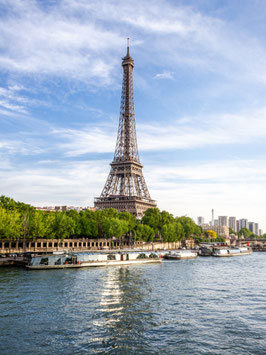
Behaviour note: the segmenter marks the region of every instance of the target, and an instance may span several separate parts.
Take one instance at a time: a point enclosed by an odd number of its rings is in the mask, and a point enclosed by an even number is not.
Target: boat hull
[[[165,256],[165,259],[168,260],[178,260],[189,259],[193,259],[197,258],[197,255],[193,256]]]

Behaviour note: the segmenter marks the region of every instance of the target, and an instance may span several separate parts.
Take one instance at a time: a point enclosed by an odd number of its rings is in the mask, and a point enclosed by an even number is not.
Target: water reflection
[[[97,310],[103,317],[94,321],[95,331],[103,334],[102,340],[105,346],[105,350],[112,349],[127,351],[125,349],[136,348],[140,338],[144,336],[145,325],[152,317],[148,300],[151,291],[144,273],[141,268],[120,267],[118,268],[109,268],[104,279],[103,288],[101,292],[99,306]]]

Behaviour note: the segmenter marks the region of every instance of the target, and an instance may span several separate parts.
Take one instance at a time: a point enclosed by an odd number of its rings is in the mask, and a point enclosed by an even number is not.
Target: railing
[[[113,196],[101,197],[94,198],[94,202],[98,202],[115,201],[133,201],[151,203],[156,204],[156,200],[147,199],[141,198],[137,196],[122,196],[124,195],[118,196],[117,195]]]

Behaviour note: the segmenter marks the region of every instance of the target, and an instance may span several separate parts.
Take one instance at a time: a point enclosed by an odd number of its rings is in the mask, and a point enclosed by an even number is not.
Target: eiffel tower
[[[122,59],[123,77],[119,125],[114,158],[111,164],[111,169],[102,192],[99,198],[95,198],[94,204],[96,209],[115,208],[120,212],[124,211],[132,213],[138,217],[142,217],[146,209],[156,207],[156,201],[152,200],[149,193],[142,171],[143,165],[140,163],[137,144],[136,129],[134,107],[133,82],[133,75],[134,61],[130,55],[129,50],[129,38],[127,44],[127,55]]]

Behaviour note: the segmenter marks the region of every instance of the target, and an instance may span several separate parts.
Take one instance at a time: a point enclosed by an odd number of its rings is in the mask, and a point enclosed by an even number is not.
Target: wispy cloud
[[[191,149],[201,147],[232,144],[246,144],[261,139],[266,136],[266,108],[260,110],[241,114],[208,116],[185,117],[175,122],[162,125],[156,124],[151,125],[145,124],[138,124],[137,126],[139,147],[140,151],[161,151],[185,149]],[[81,130],[58,128],[53,130],[53,134],[57,137],[57,146],[64,151],[66,156],[77,156],[89,153],[111,153],[114,151],[117,126],[102,126],[91,126],[85,127]]]
[[[219,18],[201,13],[192,7],[181,4],[175,5],[163,0],[129,2],[105,0],[101,1],[65,0],[45,5],[34,1],[27,2],[19,0],[10,3],[4,2],[2,5],[6,12],[6,16],[2,17],[0,25],[1,44],[0,67],[18,73],[27,74],[50,75],[89,82],[95,85],[111,84],[117,61],[112,55],[116,49],[121,48],[128,33],[134,33],[134,43],[143,61],[156,63],[161,65],[166,62],[170,69],[179,64],[195,67],[201,70],[214,72],[240,80],[253,80],[264,83],[266,79],[266,54],[264,46],[246,33],[236,32],[234,27],[229,23]],[[145,45],[145,53],[141,50]]]
[[[85,127],[81,130],[67,129],[54,129],[52,133],[61,141],[57,143],[57,147],[64,151],[65,156],[73,157],[90,153],[108,153],[114,151],[115,143],[115,131],[101,127]]]
[[[262,214],[257,211],[264,210],[263,206],[266,196],[266,190],[264,182],[266,178],[266,161],[261,159],[242,160],[204,161],[192,161],[181,164],[174,163],[170,165],[167,163],[159,166],[153,165],[146,165],[144,170],[145,176],[153,198],[157,199],[160,208],[172,211],[177,215],[182,215],[186,214],[193,217],[196,221],[197,216],[202,215],[210,218],[212,208],[214,208],[216,215],[226,215],[235,216],[238,218],[247,218],[251,221],[256,221],[265,227],[265,220]]]
[[[2,39],[1,45],[0,66],[6,70],[27,74],[32,74],[62,76],[66,78],[83,80],[88,81],[92,78],[99,78],[95,85],[99,84],[100,79],[102,84],[110,82],[110,73],[114,65],[114,61],[112,57],[103,55],[107,51],[118,47],[122,41],[119,35],[111,31],[108,31],[95,24],[95,21],[75,17],[75,15],[69,17],[64,11],[64,2],[46,8],[42,7],[40,3],[31,1],[27,3],[20,0],[6,6],[7,16],[1,19],[0,28],[0,32]]]
[[[157,73],[154,77],[156,79],[173,79],[173,74],[175,73],[171,72],[166,71],[166,72],[161,73]]]
[[[99,161],[65,162],[60,161],[56,163],[52,162],[40,163],[41,167],[37,165],[33,167],[29,166],[20,167],[20,169],[13,166],[11,170],[7,171],[0,168],[0,181],[1,191],[7,195],[34,205],[59,205],[57,204],[79,205],[84,206],[93,204],[93,197],[97,197],[101,192],[102,186],[102,182],[106,177],[108,169],[108,163],[103,164]]]
[[[204,161],[198,162],[188,162],[183,165],[170,165],[169,163],[161,164],[159,169],[157,165],[145,165],[144,173],[152,198],[157,199],[159,208],[167,210],[176,215],[182,215],[186,214],[195,218],[200,215],[210,216],[211,207],[215,209],[216,215],[231,215],[240,218],[245,217],[250,220],[257,221],[262,225],[264,224],[263,214],[257,214],[258,210],[264,211],[266,194],[265,181],[266,177],[265,160],[229,160],[208,162]],[[0,181],[1,191],[10,196],[34,205],[78,205],[82,206],[93,205],[93,197],[99,196],[106,180],[109,169],[109,161],[105,160],[66,161],[59,160],[55,161],[40,161],[38,166],[13,166],[8,162],[0,170]],[[253,201],[252,206],[246,201]]]

